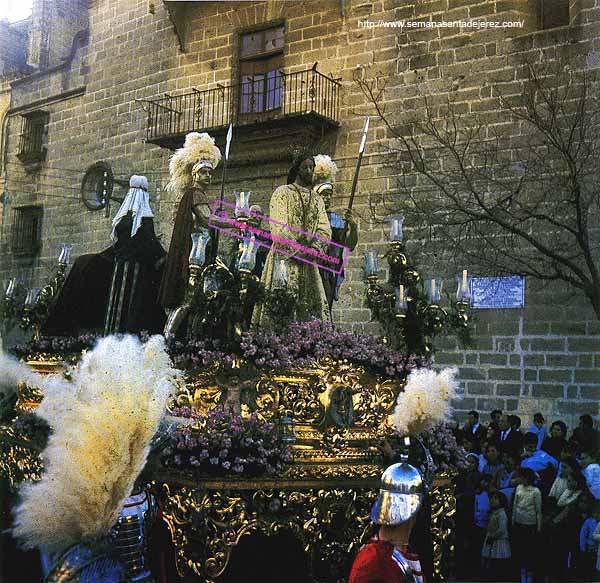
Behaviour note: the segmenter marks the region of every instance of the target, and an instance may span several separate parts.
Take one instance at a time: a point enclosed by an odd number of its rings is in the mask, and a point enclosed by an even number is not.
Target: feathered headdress
[[[331,183],[335,182],[337,170],[337,166],[330,156],[319,154],[314,157],[315,165],[313,175],[315,183],[327,182]]]
[[[452,412],[451,400],[457,396],[458,382],[455,377],[458,373],[458,368],[447,368],[438,373],[428,369],[417,369],[412,371],[408,377],[404,391],[399,394],[396,407],[392,416],[392,424],[401,435],[417,435],[445,421],[450,420]]]
[[[211,169],[215,169],[218,165],[221,159],[221,153],[219,149],[215,144],[215,140],[207,133],[192,132],[187,134],[184,142],[184,146],[176,151],[171,158],[169,167],[170,173],[170,179],[166,187],[167,190],[173,192],[184,190],[192,185],[192,169],[196,163],[200,162]]]
[[[67,389],[46,388],[44,399],[35,413],[47,420],[53,431],[43,454],[45,471],[40,482],[21,486],[21,504],[16,508],[13,532],[29,548],[36,547],[48,552],[60,552],[75,544],[105,536],[114,524],[125,499],[131,493],[136,479],[145,465],[152,438],[164,413],[177,373],[172,367],[161,336],[152,337],[144,346],[134,336],[108,337],[101,340],[92,351],[84,356]]]

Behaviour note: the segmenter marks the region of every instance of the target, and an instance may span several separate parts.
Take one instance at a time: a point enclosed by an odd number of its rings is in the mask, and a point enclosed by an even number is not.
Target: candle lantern
[[[250,211],[249,200],[251,192],[249,191],[240,191],[235,193],[236,198],[235,215],[237,218],[242,216],[247,217]]]
[[[239,260],[239,269],[242,270],[252,271],[254,269],[256,262],[256,255],[258,247],[254,235],[250,238],[246,238],[243,240],[241,256]]]
[[[281,289],[287,287],[288,279],[288,273],[287,264],[285,259],[277,259],[274,264],[273,285],[273,289]]]
[[[372,250],[365,252],[365,273],[368,277],[373,276],[377,276],[379,271],[378,262],[378,254],[376,250]]]
[[[58,261],[59,265],[68,265],[70,261],[70,258],[72,250],[72,245],[63,243],[59,254]]]
[[[427,293],[428,302],[431,304],[439,304],[441,300],[441,295],[443,283],[443,280],[439,278],[431,278],[427,283],[426,293]]]
[[[457,292],[456,297],[458,302],[469,302],[471,297],[470,286],[470,279],[467,274],[467,270],[463,270],[461,276],[457,276]]]
[[[18,278],[15,277],[11,278],[6,289],[5,293],[5,297],[8,298],[13,298],[16,292],[17,288],[17,279]]]
[[[206,229],[202,229],[198,232],[191,233],[192,242],[192,246],[189,257],[189,261],[190,265],[201,267],[204,265],[206,258],[206,250],[210,237],[209,231]]]
[[[398,216],[396,217],[392,217],[390,227],[390,241],[394,242],[395,241],[401,242],[403,239],[403,224],[405,219],[404,216]]]

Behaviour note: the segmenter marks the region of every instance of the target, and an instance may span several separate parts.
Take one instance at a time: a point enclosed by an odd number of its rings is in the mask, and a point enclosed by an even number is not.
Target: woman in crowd
[[[537,560],[538,550],[538,541],[542,523],[542,502],[540,490],[534,486],[536,476],[532,469],[519,467],[516,473],[518,484],[515,493],[512,512],[513,536],[513,547],[518,565],[520,569],[520,583],[533,583],[534,571]]]
[[[568,443],[566,438],[567,430],[566,424],[562,421],[554,421],[550,428],[550,435],[544,439],[541,449],[559,461],[561,452],[565,447],[568,447]]]
[[[585,488],[585,480],[580,472],[570,474],[567,480],[567,487],[557,500],[555,509],[548,518],[545,538],[549,552],[542,563],[547,567],[545,580],[549,583],[559,582],[566,583],[568,575],[569,558],[577,552],[578,544],[578,537],[581,526],[578,509],[578,500]]]

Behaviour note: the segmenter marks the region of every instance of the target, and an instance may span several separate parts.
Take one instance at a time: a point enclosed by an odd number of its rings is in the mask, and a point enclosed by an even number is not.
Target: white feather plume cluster
[[[187,134],[184,142],[184,146],[176,151],[171,158],[169,167],[170,173],[170,179],[166,187],[167,191],[174,192],[182,191],[192,186],[192,168],[199,160],[207,160],[212,164],[213,168],[217,167],[221,159],[221,153],[219,149],[215,144],[215,140],[207,133],[192,132]]]
[[[152,337],[144,346],[133,336],[117,337],[112,336],[100,340],[94,349],[85,355],[67,387],[46,387],[43,401],[35,413],[47,420],[53,430],[44,453],[45,471],[40,482],[21,486],[21,504],[16,508],[13,533],[28,548],[36,547],[49,552],[60,552],[76,543],[106,535],[115,522],[125,499],[132,491],[135,481],[145,465],[151,440],[164,414],[177,372],[173,369],[162,336]]]
[[[334,184],[337,172],[337,166],[330,156],[319,154],[314,157],[315,164],[313,174],[313,179],[316,185],[317,184],[326,182]]]
[[[456,378],[458,372],[458,368],[446,368],[437,373],[433,370],[423,368],[413,370],[408,377],[404,391],[399,394],[394,412],[392,416],[392,424],[401,435],[417,435],[430,428],[442,422],[450,420],[452,413],[451,400],[457,397],[459,384]]]

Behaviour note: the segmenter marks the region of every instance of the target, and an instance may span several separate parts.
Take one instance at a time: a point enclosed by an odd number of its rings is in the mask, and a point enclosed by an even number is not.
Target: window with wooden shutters
[[[281,108],[282,104],[283,86],[282,80],[283,68],[283,57],[285,34],[284,25],[241,35],[239,62],[240,66],[240,104],[239,113],[248,115],[264,113]]]
[[[46,140],[47,126],[49,114],[45,111],[35,111],[22,115],[22,127],[19,144],[18,158],[24,163],[34,162],[43,160],[46,155]]]
[[[28,256],[36,255],[40,248],[41,236],[42,206],[27,206],[14,209],[14,216],[12,246],[13,253],[17,255]]]

